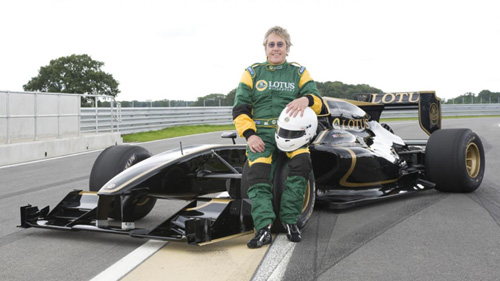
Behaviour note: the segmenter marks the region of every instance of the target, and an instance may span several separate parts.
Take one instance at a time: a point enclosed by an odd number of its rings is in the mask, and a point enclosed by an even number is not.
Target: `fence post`
[[[111,100],[110,105],[110,116],[111,132],[114,132],[114,123],[113,121],[114,117],[113,119],[114,114],[113,110],[114,108],[114,104],[113,100]]]
[[[9,133],[10,127],[10,118],[9,103],[9,99],[10,95],[8,91],[6,93],[6,138],[7,144],[10,144],[10,131]]]
[[[61,116],[60,109],[60,100],[61,96],[59,93],[57,96],[57,129],[58,131],[57,138],[61,138],[60,127],[60,114]]]
[[[122,121],[121,112],[121,103],[118,102],[117,107],[117,131],[120,132],[120,122]]]
[[[34,99],[34,140],[37,141],[38,141],[37,129],[38,118],[37,105],[38,93],[35,92]]]
[[[99,116],[98,109],[98,102],[97,97],[98,96],[94,97],[95,105],[95,133],[98,133],[99,132],[98,123]]]
[[[81,105],[82,96],[80,95],[78,95],[78,98],[76,106],[77,106],[78,118],[77,116],[78,128],[77,130],[79,138],[81,135],[81,118],[82,114]]]

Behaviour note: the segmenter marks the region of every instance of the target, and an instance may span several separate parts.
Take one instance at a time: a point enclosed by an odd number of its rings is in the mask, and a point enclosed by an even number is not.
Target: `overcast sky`
[[[198,97],[214,93],[226,94],[238,85],[243,70],[252,63],[265,61],[263,37],[269,26],[280,25],[289,30],[293,44],[288,59],[307,67],[315,81],[339,81],[349,84],[367,84],[387,92],[404,91],[435,90],[441,98],[450,98],[469,92],[477,93],[485,89],[500,93],[500,0],[453,1],[425,0],[414,1],[390,0],[273,1],[203,0],[164,1],[52,0],[0,0],[0,91],[22,91],[22,86],[38,73],[40,67],[49,64],[50,60],[73,54],[88,54],[95,60],[106,63],[103,69],[120,82],[118,100],[148,100],[175,99],[194,100]]]

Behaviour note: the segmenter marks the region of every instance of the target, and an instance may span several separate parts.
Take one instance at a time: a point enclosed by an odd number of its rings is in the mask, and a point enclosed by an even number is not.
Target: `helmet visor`
[[[287,139],[292,139],[299,138],[305,135],[305,130],[303,130],[297,131],[284,129],[280,127],[278,127],[277,130],[277,135],[280,137]]]

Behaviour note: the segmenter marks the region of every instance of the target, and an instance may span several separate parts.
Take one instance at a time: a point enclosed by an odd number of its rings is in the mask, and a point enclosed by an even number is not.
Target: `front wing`
[[[204,245],[251,232],[253,228],[253,224],[250,214],[251,206],[248,199],[240,199],[236,200],[228,199],[200,198],[191,201],[179,211],[152,229],[135,228],[131,230],[124,230],[118,221],[117,226],[111,222],[107,227],[96,226],[96,218],[98,202],[98,195],[94,192],[86,192],[79,190],[74,190],[67,195],[51,212],[48,207],[40,209],[36,206],[27,205],[21,207],[21,227],[26,228],[33,227],[64,230],[83,230],[128,235],[132,237],[176,241],[186,241],[190,244]]]

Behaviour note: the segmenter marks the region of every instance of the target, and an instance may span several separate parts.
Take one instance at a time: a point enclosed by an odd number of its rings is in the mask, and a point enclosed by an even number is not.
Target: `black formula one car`
[[[68,230],[87,230],[129,235],[135,237],[186,241],[191,244],[203,245],[252,231],[253,223],[250,215],[251,203],[247,196],[245,145],[235,145],[236,132],[222,134],[226,138],[233,138],[233,144],[182,147],[153,156],[145,149],[139,146],[128,145],[112,146],[103,151],[96,160],[90,175],[89,191],[73,190],[52,210],[29,205],[21,207],[21,227],[33,227]],[[311,158],[313,167],[305,197],[303,211],[297,224],[302,228],[307,224],[316,203],[328,204],[330,208],[344,208],[370,202],[434,188],[444,192],[472,192],[480,186],[485,168],[484,150],[479,136],[468,129],[441,129],[441,104],[434,92],[409,92],[365,95],[358,96],[358,100],[345,100],[326,97],[323,112],[318,118],[319,122],[317,135],[310,145]],[[430,137],[426,140],[404,140],[393,133],[387,125],[379,123],[380,113],[384,110],[418,109],[420,126]],[[188,200],[187,205],[176,213],[151,229],[136,228],[135,221],[145,217],[152,209],[158,199],[179,199]],[[287,173],[287,157],[279,155],[273,178],[273,202],[277,212]],[[281,223],[276,222],[273,231],[281,231]]]

